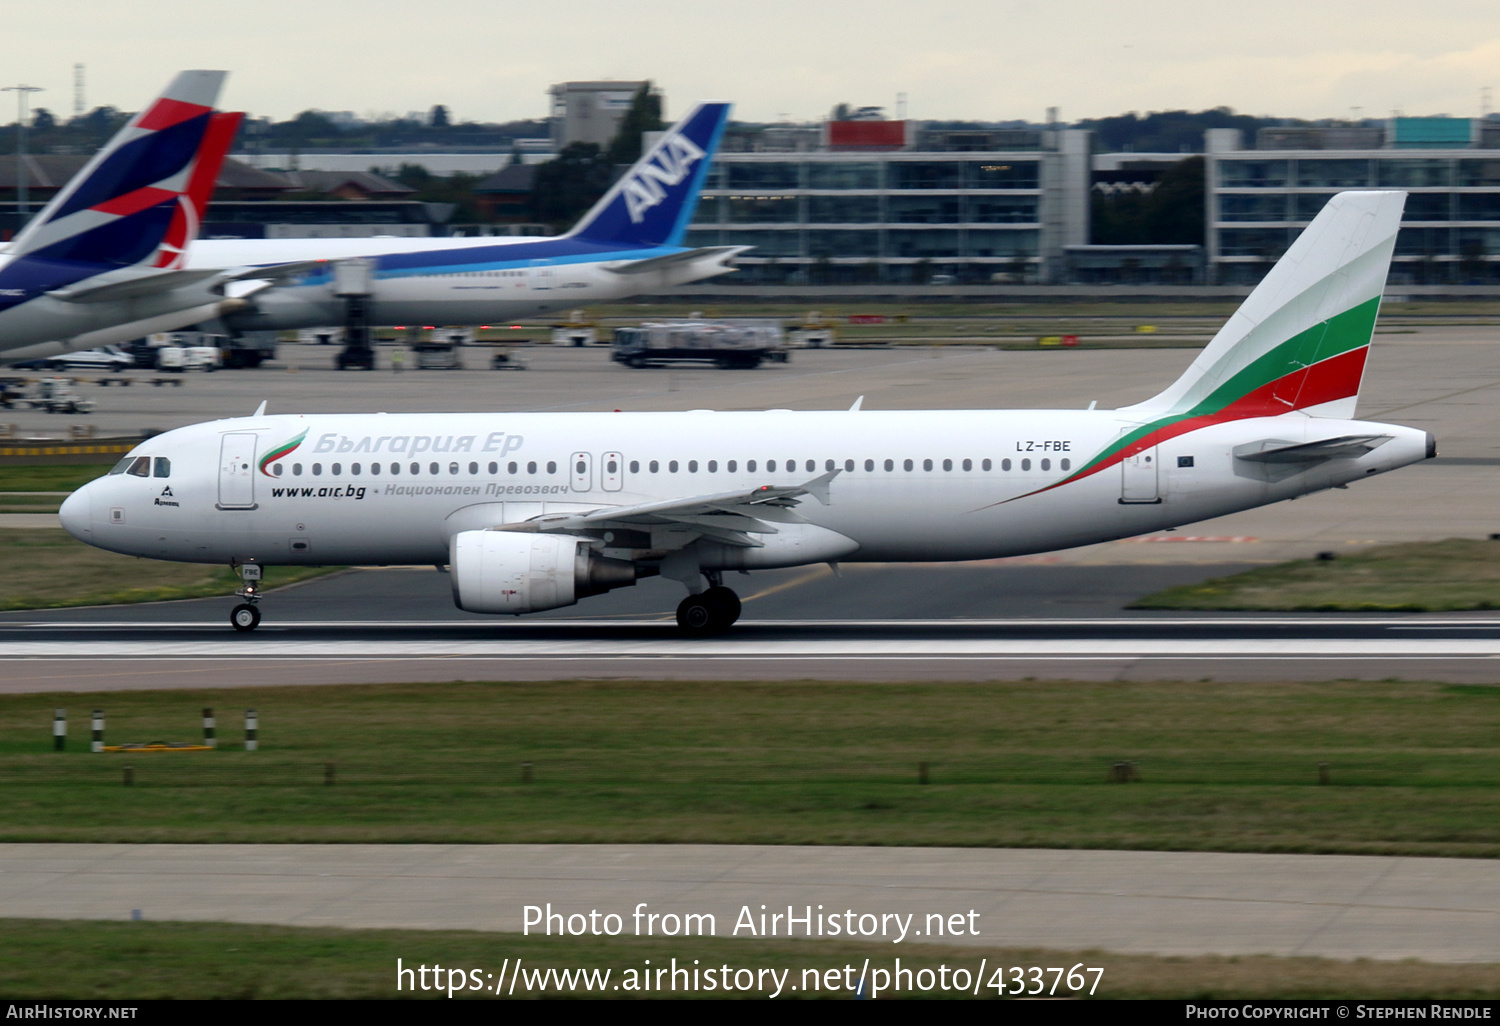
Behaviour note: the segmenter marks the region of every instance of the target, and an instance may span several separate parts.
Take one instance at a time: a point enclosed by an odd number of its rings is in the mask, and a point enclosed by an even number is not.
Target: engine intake
[[[636,583],[637,574],[634,563],[597,557],[584,537],[567,535],[477,530],[455,533],[450,542],[450,574],[456,607],[469,612],[518,614],[572,605],[580,598]]]

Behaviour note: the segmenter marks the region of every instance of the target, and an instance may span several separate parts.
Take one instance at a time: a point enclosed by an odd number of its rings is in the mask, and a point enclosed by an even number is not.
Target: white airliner
[[[434,564],[449,567],[455,603],[467,611],[517,614],[554,608],[656,574],[686,586],[677,621],[690,633],[721,631],[738,618],[739,600],[722,582],[724,572],[828,562],[970,560],[1048,551],[1136,535],[1352,483],[1436,455],[1434,438],[1420,429],[1351,420],[1405,199],[1404,193],[1369,191],[1336,195],[1182,376],[1161,394],[1119,410],[930,411],[744,412],[332,415],[256,415],[176,429],[145,441],[105,476],[71,494],[59,511],[63,526],[80,541],[134,556],[235,565],[247,582],[229,619],[239,631],[257,626],[260,569],[277,564]]]
[[[191,247],[187,261],[189,270],[232,270],[242,281],[227,290],[244,308],[220,319],[229,332],[300,328],[343,322],[345,313],[342,283],[334,263],[363,258],[368,264],[368,316],[371,324],[481,324],[631,296],[731,272],[730,259],[748,247],[687,247],[682,244],[707,171],[727,123],[729,103],[701,103],[666,133],[565,236],[545,238],[516,237],[409,239],[200,240]],[[272,279],[253,283],[252,266],[265,266]]]

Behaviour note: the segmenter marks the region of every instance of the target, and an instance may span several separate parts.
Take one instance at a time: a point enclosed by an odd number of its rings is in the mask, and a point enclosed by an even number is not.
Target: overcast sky
[[[1050,105],[1067,121],[1126,112],[1229,106],[1242,113],[1304,117],[1387,116],[1391,113],[1478,116],[1484,86],[1500,87],[1500,4],[1493,0],[1312,0],[1248,0],[1242,3],[1164,0],[1133,4],[1110,0],[863,0],[855,3],[791,0],[724,3],[705,0],[340,0],[331,3],[302,0],[148,0],[143,5],[102,0],[0,1],[0,85],[27,84],[46,88],[31,101],[65,117],[73,111],[73,64],[87,65],[86,103],[136,110],[182,68],[222,68],[232,72],[220,106],[283,119],[309,108],[383,115],[446,105],[456,120],[498,121],[545,116],[548,85],[578,79],[653,79],[665,92],[671,117],[699,99],[729,99],[746,120],[816,120],[838,102],[893,107],[904,91],[911,118],[1042,119]],[[0,94],[0,123],[14,121],[14,94]]]

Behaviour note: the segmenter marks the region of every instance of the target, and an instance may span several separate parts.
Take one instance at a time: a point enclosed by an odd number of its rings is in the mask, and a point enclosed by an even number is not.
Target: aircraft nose
[[[80,541],[89,542],[91,538],[91,501],[88,495],[88,486],[77,490],[67,497],[59,509],[59,519],[63,528],[71,535]]]

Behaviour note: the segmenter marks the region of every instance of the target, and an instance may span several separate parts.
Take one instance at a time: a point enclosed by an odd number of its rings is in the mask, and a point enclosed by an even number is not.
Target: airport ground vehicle
[[[135,358],[122,350],[117,346],[110,345],[91,350],[63,354],[44,360],[45,365],[53,369],[92,370],[111,372],[132,369],[135,365]]]
[[[45,377],[40,379],[29,389],[11,398],[9,404],[14,409],[43,409],[49,413],[84,414],[92,412],[95,407],[94,402],[81,396],[74,387],[73,379],[66,377]]]
[[[616,328],[611,359],[629,367],[640,368],[685,361],[710,362],[724,369],[745,369],[757,367],[765,360],[786,361],[786,348],[780,322],[772,319],[737,319],[716,321],[696,320],[649,322],[636,327]]]
[[[239,631],[259,624],[259,569],[270,564],[435,564],[449,568],[455,604],[470,612],[519,614],[556,608],[658,574],[686,587],[677,622],[689,634],[723,631],[739,617],[740,601],[724,583],[725,573],[820,563],[973,560],[1051,551],[1161,530],[1362,480],[1435,456],[1437,443],[1422,429],[1353,419],[1406,194],[1363,190],[1336,194],[1180,378],[1154,397],[1116,410],[870,410],[646,413],[264,414],[177,428],[142,443],[110,473],[73,493],[60,509],[61,524],[80,541],[133,556],[236,565],[247,582],[230,620]]]

